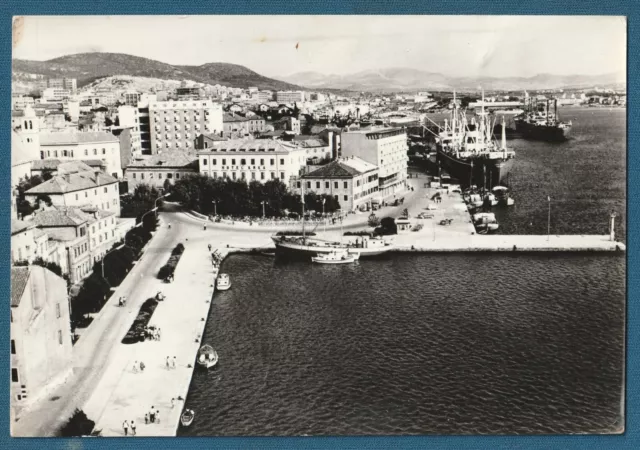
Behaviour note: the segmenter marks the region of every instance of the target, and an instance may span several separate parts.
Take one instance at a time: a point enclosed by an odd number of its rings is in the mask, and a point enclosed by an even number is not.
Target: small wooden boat
[[[312,258],[312,262],[323,264],[343,264],[355,262],[359,259],[360,254],[356,252],[351,253],[347,251],[343,251],[339,252],[335,251],[327,254],[319,254]]]
[[[222,291],[230,289],[231,285],[230,279],[228,274],[222,273],[217,277],[216,289]]]
[[[200,349],[197,356],[197,363],[201,366],[207,368],[207,369],[213,367],[217,364],[218,360],[218,355],[216,351],[212,347],[208,345],[203,345]]]
[[[495,214],[483,212],[474,214],[473,219],[474,224],[478,233],[485,234],[489,232],[496,231],[499,227]]]
[[[182,414],[180,420],[182,425],[186,427],[190,426],[193,421],[195,417],[195,413],[194,411],[190,409],[186,409]]]

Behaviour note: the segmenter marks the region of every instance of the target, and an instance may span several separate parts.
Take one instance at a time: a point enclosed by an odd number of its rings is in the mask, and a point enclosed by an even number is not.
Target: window
[[[243,172],[241,172],[241,179],[244,180],[245,180],[245,173]]]
[[[79,200],[79,195],[77,194],[75,194],[75,199],[76,201]]]
[[[88,192],[86,190],[85,192],[85,198],[89,197],[88,196]]]
[[[208,148],[208,142],[205,141],[204,143],[204,147],[205,149]]]
[[[274,166],[273,165],[275,164],[275,160],[274,159],[270,159],[270,165]]]
[[[236,172],[232,172],[232,179],[235,180],[236,178]]]
[[[207,159],[203,159],[203,165],[207,166],[206,165],[208,164]]]
[[[93,149],[93,155],[97,155],[97,149]]]
[[[172,179],[173,178],[173,174],[172,173],[168,173],[167,176],[168,179]]]
[[[241,159],[241,165],[246,165],[246,160],[245,159]]]
[[[132,173],[132,178],[135,179],[136,179],[136,173],[134,173],[136,172]]]
[[[325,188],[328,189],[329,189],[330,185],[330,184],[327,180],[325,183]]]
[[[19,382],[18,373],[18,369],[14,368],[11,369],[11,374],[12,382],[16,382],[17,383]]]
[[[212,159],[212,165],[217,165],[217,159],[213,158],[215,159]]]
[[[104,193],[107,193],[107,189],[109,188],[105,187],[104,188]]]
[[[334,195],[334,198],[337,202],[338,200],[338,195]]]
[[[300,189],[301,187],[301,183],[299,180],[297,183],[297,188]]]
[[[144,180],[145,178],[145,174],[143,173],[141,173],[141,179]]]
[[[264,164],[264,159],[260,159],[260,165],[263,166]]]
[[[61,330],[58,330],[57,334],[58,336],[58,341],[61,346],[63,342],[62,339],[62,334]]]
[[[347,189],[348,187],[348,182],[345,181],[344,184],[344,188]]]
[[[265,173],[263,172],[261,172],[261,180],[264,180],[265,178]]]
[[[338,182],[334,182],[334,188],[337,189],[338,187]]]
[[[231,161],[231,165],[234,166],[236,165],[236,159],[232,159]]]
[[[271,179],[275,179],[276,177],[275,176],[275,172],[271,172]]]
[[[94,195],[97,196],[98,194],[98,192],[96,188],[94,191]]]
[[[250,162],[251,165],[255,165],[255,159],[251,159]]]
[[[285,164],[285,160],[281,158],[280,160],[280,164],[283,165]]]
[[[162,179],[162,173],[159,173],[158,175],[158,179]]]
[[[102,154],[105,155],[106,153],[106,151],[103,147],[102,152]]]
[[[179,179],[180,178],[180,174],[178,173],[176,173],[176,179]]]
[[[59,318],[61,317],[60,303],[56,303],[56,317]]]
[[[280,172],[280,179],[283,180],[285,179],[285,174],[284,172]]]
[[[226,160],[224,157],[222,160],[222,165],[225,166],[226,166]]]
[[[15,340],[11,339],[11,354],[16,354],[16,351]]]
[[[310,189],[311,187],[311,182],[308,181],[306,184],[307,189]]]
[[[347,201],[348,199],[348,195],[344,195],[344,201]]]
[[[252,180],[256,180],[256,176],[255,172],[251,172],[251,178]]]
[[[320,183],[318,180],[316,183],[316,189],[319,189],[320,187]]]

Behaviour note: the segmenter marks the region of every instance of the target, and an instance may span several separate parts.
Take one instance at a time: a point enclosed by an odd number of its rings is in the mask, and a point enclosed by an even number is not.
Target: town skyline
[[[392,68],[403,68],[443,74],[452,77],[529,77],[541,74],[566,75],[598,75],[624,72],[626,68],[626,19],[622,17],[572,17],[456,16],[453,24],[453,16],[278,16],[277,25],[261,16],[155,16],[139,22],[135,16],[107,17],[34,17],[24,17],[20,42],[14,42],[13,58],[44,61],[71,54],[90,52],[123,53],[178,65],[199,65],[216,62],[242,65],[265,76],[280,78],[307,72],[341,76]],[[88,29],[93,31],[78,44],[76,37]],[[590,58],[582,58],[576,49],[589,49]],[[235,30],[245,28],[246,32],[239,37]],[[167,29],[179,30],[179,34],[165,33]],[[147,39],[154,40],[158,45],[146,45]],[[328,30],[349,30],[331,34]]]

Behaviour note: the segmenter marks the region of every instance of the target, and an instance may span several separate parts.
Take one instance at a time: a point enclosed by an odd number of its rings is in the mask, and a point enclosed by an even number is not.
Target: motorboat
[[[193,421],[195,417],[195,413],[194,411],[190,409],[186,409],[182,414],[180,420],[182,425],[186,427],[190,426]]]
[[[312,258],[312,262],[324,264],[343,264],[355,262],[359,259],[360,254],[356,252],[351,253],[347,251],[334,251],[334,252],[323,254],[319,254]]]
[[[475,226],[478,233],[485,234],[492,231],[496,231],[499,227],[497,220],[494,213],[481,212],[473,215],[473,221]]]
[[[197,363],[201,366],[207,368],[207,369],[213,367],[217,364],[218,360],[218,355],[216,351],[212,347],[208,345],[204,345],[199,349],[197,357]]]
[[[217,279],[216,285],[216,289],[219,290],[224,291],[230,289],[231,285],[230,279],[228,274],[224,273],[220,273]]]
[[[355,240],[356,242],[348,245],[347,250],[348,254],[357,254],[361,257],[375,256],[383,254],[394,249],[394,246],[392,242],[388,241],[381,237],[364,237]]]
[[[515,203],[514,199],[510,196],[509,189],[504,186],[495,186],[492,191],[499,205],[508,206],[513,206]]]

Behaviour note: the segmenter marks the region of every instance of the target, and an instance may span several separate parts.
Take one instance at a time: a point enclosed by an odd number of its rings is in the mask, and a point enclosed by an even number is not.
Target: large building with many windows
[[[57,175],[25,192],[25,199],[34,204],[44,198],[48,198],[52,205],[61,207],[80,206],[90,205],[110,212],[120,217],[120,201],[118,180],[102,172],[93,170],[85,164],[79,162],[73,166],[73,171],[65,171],[59,166]]]
[[[388,196],[406,189],[408,155],[407,136],[405,130],[398,128],[374,127],[342,132],[341,137],[341,153],[343,157],[355,156],[377,166],[379,171],[379,190],[382,197]]]
[[[376,198],[378,194],[378,168],[374,165],[356,157],[349,157],[336,160],[322,166],[300,177],[293,187],[294,192],[301,194],[304,187],[304,193],[313,192],[319,195],[327,194],[338,200],[343,211],[352,211]]]
[[[304,102],[305,98],[305,95],[303,91],[278,91],[276,94],[276,101],[281,104],[297,103]]]
[[[188,153],[180,151],[170,152],[143,158],[136,158],[131,161],[125,171],[125,177],[128,183],[129,192],[133,192],[139,184],[145,184],[158,188],[162,188],[167,180],[172,183],[184,176],[198,173],[198,158],[195,153]]]
[[[39,136],[40,146],[40,155],[41,159],[52,158],[62,160],[75,160],[98,159],[103,160],[106,172],[115,178],[122,178],[121,148],[119,139],[111,133],[105,132],[74,132],[41,132]]]
[[[150,144],[151,153],[156,154],[178,149],[186,150],[193,149],[193,141],[199,133],[223,133],[223,117],[221,105],[208,100],[177,100],[175,101],[149,101],[150,135]]]
[[[306,149],[284,142],[272,140],[258,139],[233,139],[225,141],[211,142],[211,146],[197,152],[200,173],[215,178],[227,178],[235,180],[257,181],[264,182],[274,179],[278,179],[289,185],[292,177],[298,177],[301,173],[306,164]]]

